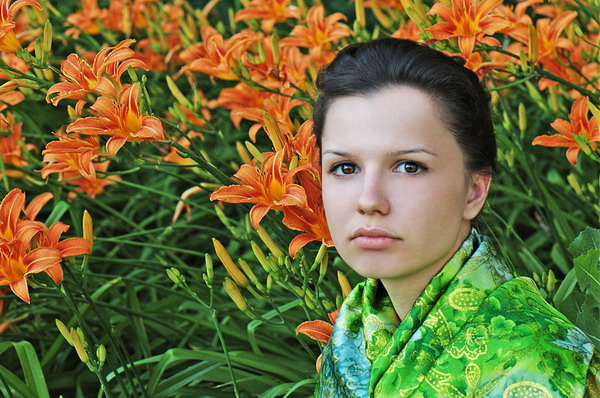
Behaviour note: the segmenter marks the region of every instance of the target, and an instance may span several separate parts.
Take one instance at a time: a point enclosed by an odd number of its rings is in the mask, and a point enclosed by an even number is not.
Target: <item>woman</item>
[[[318,395],[324,397],[480,397],[583,397],[594,348],[587,337],[541,297],[531,279],[515,277],[495,255],[487,240],[470,226],[484,204],[495,168],[496,144],[489,109],[489,97],[474,74],[455,59],[411,41],[387,38],[346,47],[319,76],[317,85],[321,92],[313,114],[315,129],[322,156],[324,206],[333,240],[340,255],[357,273],[368,278],[351,292],[342,305],[331,338],[324,349]]]

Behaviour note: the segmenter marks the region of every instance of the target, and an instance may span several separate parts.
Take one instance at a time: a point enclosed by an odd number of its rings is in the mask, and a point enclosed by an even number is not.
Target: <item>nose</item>
[[[362,183],[361,191],[357,203],[357,209],[359,213],[371,215],[372,214],[378,214],[385,215],[389,213],[390,209],[390,203],[387,196],[385,186],[381,177],[376,175],[366,175]]]

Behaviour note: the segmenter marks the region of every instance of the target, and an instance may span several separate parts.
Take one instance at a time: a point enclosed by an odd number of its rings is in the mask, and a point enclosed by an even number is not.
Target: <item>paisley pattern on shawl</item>
[[[423,291],[403,321],[399,322],[387,293],[378,280],[368,279],[356,286],[343,303],[330,339],[324,349],[319,385],[317,391],[318,397],[465,397],[583,397],[588,367],[593,353],[593,345],[585,335],[541,297],[533,281],[527,278],[513,276],[503,262],[497,258],[484,238],[473,229],[465,242]]]

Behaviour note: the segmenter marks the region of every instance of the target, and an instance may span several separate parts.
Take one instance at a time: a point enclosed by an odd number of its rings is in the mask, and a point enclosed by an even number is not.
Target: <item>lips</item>
[[[395,236],[382,229],[374,228],[359,228],[352,234],[351,239],[352,244],[354,244],[363,249],[375,250],[384,249],[402,240],[400,238]]]

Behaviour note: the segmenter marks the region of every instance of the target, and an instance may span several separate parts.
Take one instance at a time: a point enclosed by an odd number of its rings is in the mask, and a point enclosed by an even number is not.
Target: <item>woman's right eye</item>
[[[332,174],[340,176],[352,174],[356,172],[357,168],[354,164],[350,163],[341,163],[334,165],[330,171]]]

